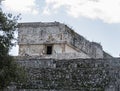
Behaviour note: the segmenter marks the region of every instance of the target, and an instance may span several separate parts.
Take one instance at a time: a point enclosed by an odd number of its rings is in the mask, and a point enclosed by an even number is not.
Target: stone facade
[[[18,31],[19,37],[19,54],[20,55],[15,58],[17,63],[22,67],[24,67],[25,70],[27,74],[27,81],[24,83],[18,83],[15,85],[13,85],[14,88],[6,89],[6,91],[11,91],[11,89],[13,89],[13,91],[120,91],[120,59],[118,58],[114,58],[103,50],[101,45],[95,42],[91,42],[87,40],[82,36],[73,31],[73,30],[66,25],[58,22],[45,23],[37,22],[35,23],[21,23],[20,22]]]
[[[16,59],[18,64],[19,64],[23,67],[24,67],[27,73],[27,82],[23,84],[20,83],[16,85],[16,89],[13,90],[15,91],[120,91],[120,59],[118,58],[100,59],[61,59],[63,60],[55,59],[45,59],[39,58],[21,57],[17,57]],[[8,91],[10,90],[5,90]]]
[[[93,42],[90,42],[80,35],[75,32],[70,28],[66,25],[58,22],[54,22],[46,23],[37,22],[33,23],[20,23],[19,26],[18,30],[19,40],[19,56],[39,56],[43,57],[48,56],[52,58],[54,57],[53,55],[60,55],[64,56],[65,54],[69,55],[73,54],[74,55],[78,55],[80,56],[76,58],[104,58],[104,52],[101,45],[97,43]],[[109,57],[111,56],[107,56],[105,57]],[[59,56],[55,56],[57,57]]]

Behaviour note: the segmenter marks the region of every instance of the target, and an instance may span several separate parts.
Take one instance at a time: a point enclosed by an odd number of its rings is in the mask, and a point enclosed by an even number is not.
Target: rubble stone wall
[[[44,91],[85,91],[120,91],[120,58],[101,59],[64,59],[60,60],[56,59],[52,59],[32,58],[26,57],[24,58],[17,58],[17,63],[26,68],[28,79],[28,80],[26,84],[19,84],[17,87],[16,91],[20,90],[21,91],[29,91],[29,90],[33,91],[37,91],[42,89]]]

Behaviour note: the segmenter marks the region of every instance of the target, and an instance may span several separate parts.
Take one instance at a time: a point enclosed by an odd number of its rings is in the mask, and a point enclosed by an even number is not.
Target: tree
[[[15,32],[17,28],[17,21],[19,17],[19,15],[17,16],[13,16],[13,15],[9,13],[7,14],[3,13],[2,9],[0,7],[0,89],[2,89],[9,85],[11,81],[12,82],[16,82],[20,81],[23,76],[24,73],[14,60],[15,59],[11,56],[9,54],[10,49],[14,46],[14,45],[13,41],[15,40],[14,35]],[[0,2],[1,4],[1,0],[0,0]]]
[[[15,62],[13,57],[11,56],[6,56],[1,59],[0,57],[1,60],[0,61],[0,89],[3,89],[10,85],[10,83],[14,82],[15,83],[19,83],[17,84],[22,83],[26,80],[25,72],[26,71],[22,68]]]
[[[17,18],[15,17],[14,16],[12,20],[12,14],[6,14],[8,15],[4,14],[2,13],[4,12],[0,11],[0,57],[7,55],[8,55],[9,52],[13,45],[12,41],[14,40],[14,33],[17,27],[17,21],[16,23]]]

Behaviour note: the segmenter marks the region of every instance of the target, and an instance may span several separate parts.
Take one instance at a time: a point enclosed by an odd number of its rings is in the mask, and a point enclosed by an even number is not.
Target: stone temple
[[[39,56],[45,58],[45,57],[50,58],[58,58],[56,59],[63,58],[67,59],[72,58],[102,58],[111,57],[110,55],[105,52],[104,51],[101,45],[95,42],[91,42],[86,39],[82,36],[78,34],[66,25],[62,23],[56,22],[50,22],[46,23],[38,22],[32,22],[30,23],[19,23],[18,36],[19,34],[19,56]]]
[[[117,58],[113,57],[104,51],[99,43],[89,41],[82,36],[78,34],[66,25],[62,23],[56,22],[47,22],[49,23],[43,22],[45,23],[39,22],[31,22],[27,23],[19,23],[18,33],[19,37],[18,36],[19,48],[19,56],[16,57],[16,61],[19,65],[25,69],[27,78],[25,83],[15,83],[15,90],[10,89],[5,91],[120,91],[120,58]]]

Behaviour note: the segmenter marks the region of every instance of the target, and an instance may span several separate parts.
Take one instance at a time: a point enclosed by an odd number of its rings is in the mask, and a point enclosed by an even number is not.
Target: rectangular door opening
[[[46,46],[47,50],[46,49],[46,54],[50,54],[48,55],[52,54],[52,45],[50,45]]]

